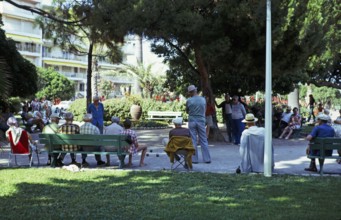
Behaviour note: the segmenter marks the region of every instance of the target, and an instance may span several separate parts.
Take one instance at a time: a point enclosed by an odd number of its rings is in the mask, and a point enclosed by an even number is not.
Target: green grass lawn
[[[340,219],[341,215],[340,207],[341,201],[341,194],[340,189],[341,177],[295,176],[274,176],[268,179],[262,175],[246,175],[201,173],[155,172],[108,170],[88,170],[84,172],[72,173],[66,170],[45,168],[41,169],[0,169],[0,219]]]

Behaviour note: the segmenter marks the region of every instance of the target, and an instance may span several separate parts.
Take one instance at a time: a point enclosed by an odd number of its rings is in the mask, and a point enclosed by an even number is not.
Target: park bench
[[[182,117],[182,112],[166,111],[148,111],[148,120],[171,120],[178,117]]]
[[[319,159],[320,169],[320,174],[322,177],[323,173],[323,169],[324,161],[326,159],[341,159],[341,156],[338,154],[334,154],[330,156],[325,155],[325,150],[336,150],[341,152],[341,138],[329,137],[331,138],[315,138],[309,143],[310,151],[316,150],[320,150],[320,155],[318,156],[314,156],[308,155],[308,158],[313,159]]]
[[[126,151],[126,147],[131,145],[127,141],[127,135],[100,135],[78,134],[39,134],[40,143],[44,144],[48,146],[48,153],[51,155],[62,153],[88,154],[112,155],[113,154],[117,155],[120,161],[119,167],[123,169],[124,161],[126,154],[130,154]],[[60,148],[60,145],[67,145],[90,146],[107,146],[111,151],[84,151],[80,150],[74,151],[65,151]],[[51,167],[56,167],[56,158],[52,157]]]

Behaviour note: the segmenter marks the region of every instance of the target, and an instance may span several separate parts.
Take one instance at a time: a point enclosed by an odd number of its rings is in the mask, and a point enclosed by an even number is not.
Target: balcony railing
[[[62,72],[63,75],[69,78],[77,78],[86,79],[86,74],[79,73],[69,72]]]
[[[36,44],[31,45],[21,44],[16,44],[16,46],[19,51],[23,51],[35,53],[40,53],[40,47],[41,49],[40,45],[34,45]]]
[[[72,60],[84,62],[87,62],[87,57],[85,56],[68,55],[58,54],[53,54],[49,52],[44,52],[43,55],[43,57],[48,58],[61,59],[68,60]]]

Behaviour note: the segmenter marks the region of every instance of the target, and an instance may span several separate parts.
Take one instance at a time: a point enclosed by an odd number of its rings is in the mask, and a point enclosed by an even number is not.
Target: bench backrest
[[[180,117],[182,116],[182,112],[165,111],[164,111],[148,111],[148,116],[173,116]]]
[[[335,150],[333,149],[340,150],[341,148],[341,138],[329,137],[326,138],[315,138],[309,143],[311,151],[312,150],[322,150],[321,154],[322,152],[324,155],[324,150]]]
[[[119,149],[124,146],[129,146],[129,145],[126,140],[127,136],[128,135],[98,135],[78,134],[39,134],[39,137],[40,143],[46,144],[50,146],[57,145],[75,145],[98,146],[115,146],[119,148]]]

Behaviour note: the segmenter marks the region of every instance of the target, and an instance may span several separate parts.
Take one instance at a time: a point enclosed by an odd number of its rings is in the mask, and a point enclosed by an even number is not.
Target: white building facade
[[[74,81],[76,98],[85,97],[87,88],[86,89],[87,75],[87,56],[78,56],[63,50],[57,46],[53,45],[50,41],[43,39],[43,34],[41,29],[36,25],[34,20],[36,15],[28,11],[16,7],[4,1],[0,1],[0,11],[4,25],[3,28],[5,31],[7,37],[13,39],[16,43],[18,51],[28,60],[38,67],[42,67],[46,68],[51,67],[71,80]],[[132,36],[125,38],[128,40],[123,47],[123,63],[136,64],[138,60],[141,61],[143,55],[141,51],[142,45],[140,45],[141,41],[139,37]],[[114,96],[121,96],[124,91],[127,87],[136,87],[137,85],[136,80],[129,77],[105,77],[115,84]],[[98,60],[98,70],[99,74],[93,70],[93,76],[100,75],[100,71],[115,70],[118,66],[110,63],[103,58]],[[15,0],[16,3],[33,7],[42,7],[42,0]],[[134,88],[132,89],[135,91],[138,89]]]

